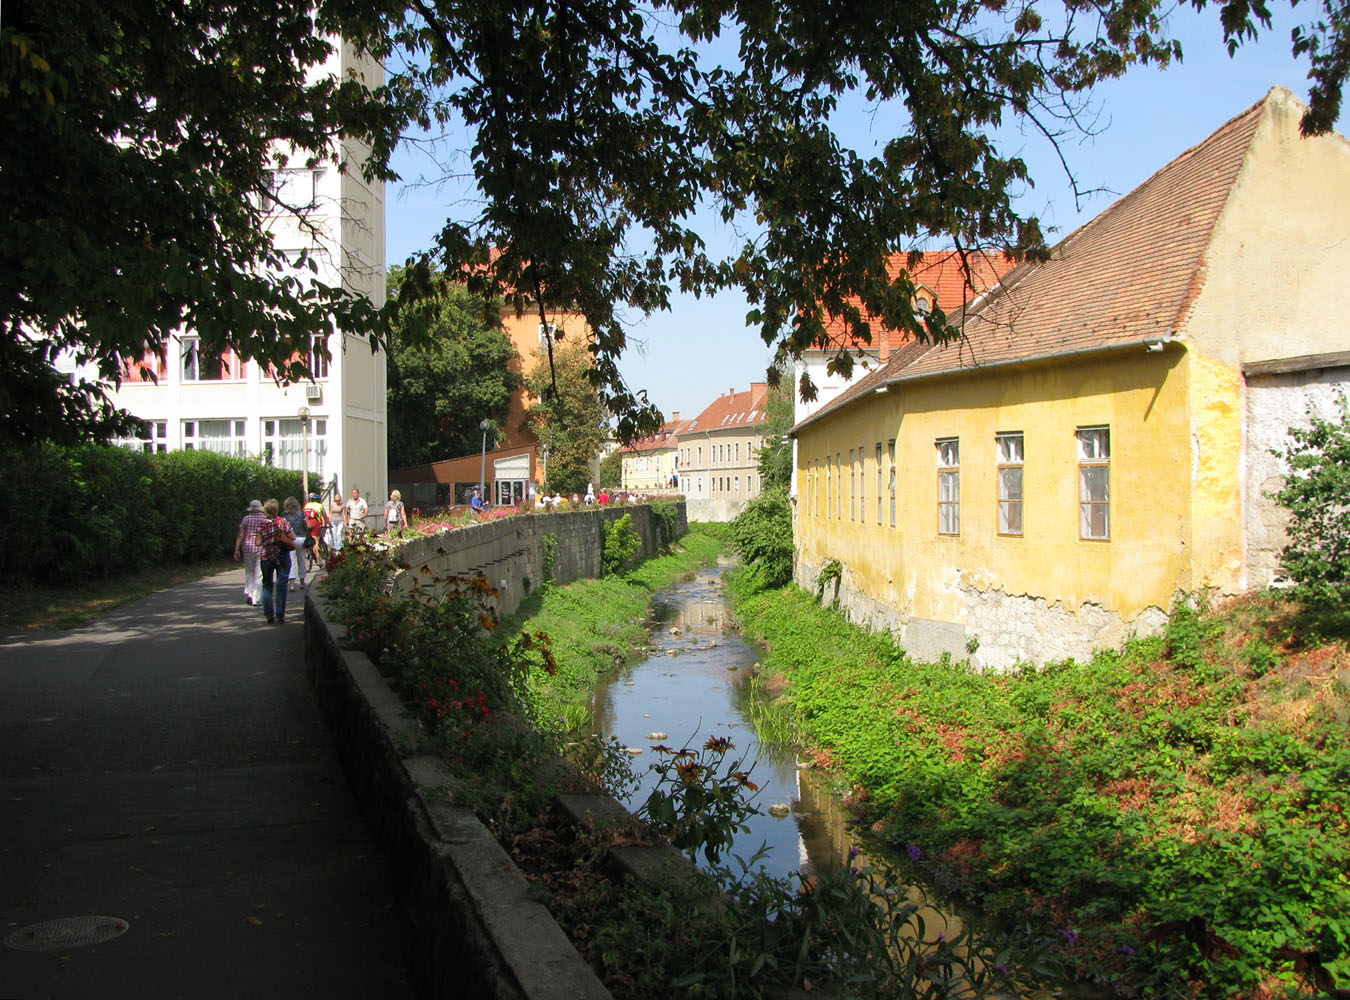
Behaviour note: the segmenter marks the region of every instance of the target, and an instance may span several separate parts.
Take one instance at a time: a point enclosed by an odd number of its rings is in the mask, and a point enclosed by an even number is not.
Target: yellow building
[[[797,426],[797,582],[814,588],[824,566],[838,560],[841,572],[830,588],[857,621],[892,630],[912,656],[932,660],[943,652],[992,668],[1077,656],[1160,627],[1175,596],[1208,588],[1225,595],[1272,582],[1282,541],[1281,517],[1265,495],[1281,474],[1272,452],[1310,408],[1331,416],[1334,396],[1350,374],[1346,320],[1350,310],[1350,144],[1339,134],[1306,140],[1299,135],[1300,102],[1278,88],[1061,242],[1048,263],[1018,267],[961,319],[963,338],[943,348],[911,343]]]
[[[678,491],[678,460],[679,430],[689,422],[681,421],[677,410],[657,434],[635,440],[630,444],[619,449],[621,461],[621,489],[646,496],[676,495]],[[606,488],[615,485],[606,483]]]

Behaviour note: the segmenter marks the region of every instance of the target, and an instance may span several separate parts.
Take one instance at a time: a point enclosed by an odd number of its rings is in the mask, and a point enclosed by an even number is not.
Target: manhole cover
[[[5,945],[13,949],[28,951],[45,951],[98,944],[116,938],[128,930],[129,924],[120,918],[101,916],[82,916],[51,920],[23,927],[9,934],[4,940]]]

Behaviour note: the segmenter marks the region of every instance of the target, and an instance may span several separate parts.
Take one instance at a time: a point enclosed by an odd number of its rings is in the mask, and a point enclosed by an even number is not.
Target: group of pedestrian
[[[267,623],[284,623],[289,579],[291,574],[293,554],[303,561],[304,551],[291,522],[280,514],[280,507],[276,498],[265,501],[252,500],[241,522],[234,546],[234,559],[243,561],[245,573],[244,598],[250,606],[261,603]],[[299,505],[292,496],[284,502],[298,512]]]
[[[276,499],[251,501],[240,523],[234,547],[234,560],[243,562],[245,603],[251,606],[261,605],[268,623],[284,623],[288,592],[305,588],[308,555],[326,548],[336,554],[348,540],[358,538],[365,529],[369,508],[358,487],[352,487],[350,499],[343,503],[335,493],[331,511],[325,507],[318,493],[310,494],[303,507],[295,497],[287,497],[280,505]],[[410,526],[399,490],[393,490],[384,509],[385,530],[390,534]]]

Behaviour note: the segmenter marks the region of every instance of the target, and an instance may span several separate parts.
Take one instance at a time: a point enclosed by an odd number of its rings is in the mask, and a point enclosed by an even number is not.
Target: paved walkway
[[[124,919],[130,929],[104,943],[33,952],[0,945],[0,998],[54,998],[260,998],[410,998],[386,866],[356,810],[309,689],[302,653],[303,609],[298,593],[287,625],[271,626],[241,598],[242,572],[232,572],[146,598],[74,632],[0,637],[0,938],[50,920],[98,916]]]

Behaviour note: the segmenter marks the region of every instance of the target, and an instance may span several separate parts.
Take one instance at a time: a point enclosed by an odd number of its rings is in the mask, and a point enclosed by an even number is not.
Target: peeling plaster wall
[[[1279,570],[1279,555],[1286,541],[1287,512],[1267,495],[1283,486],[1284,462],[1273,451],[1283,451],[1291,441],[1287,430],[1292,427],[1308,427],[1310,412],[1325,419],[1339,419],[1338,394],[1350,390],[1350,368],[1343,367],[1249,378],[1246,396],[1246,437],[1244,443],[1244,529],[1247,553],[1248,585],[1257,589],[1274,583]]]
[[[1085,602],[1076,609],[1046,597],[1027,594],[1009,594],[1001,588],[979,587],[955,582],[953,589],[965,603],[962,623],[914,616],[858,589],[854,575],[845,566],[837,590],[830,586],[820,595],[824,604],[836,600],[851,622],[876,631],[888,631],[905,651],[916,660],[934,662],[945,654],[987,670],[1006,671],[1021,663],[1039,664],[1069,658],[1088,660],[1097,648],[1117,648],[1132,637],[1161,633],[1168,619],[1166,608],[1147,606],[1131,621],[1095,602]],[[819,566],[800,566],[799,582],[820,594]],[[977,643],[974,654],[969,651],[972,639]]]
[[[964,591],[966,602],[966,630],[979,644],[972,662],[986,669],[1006,670],[1021,662],[1039,664],[1069,658],[1088,660],[1097,648],[1117,648],[1134,635],[1151,635],[1161,631],[1168,619],[1167,611],[1154,605],[1146,608],[1131,621],[1097,603],[1087,602],[1074,609],[1044,597],[1022,594],[1008,594],[1001,589],[981,590],[971,588]]]

